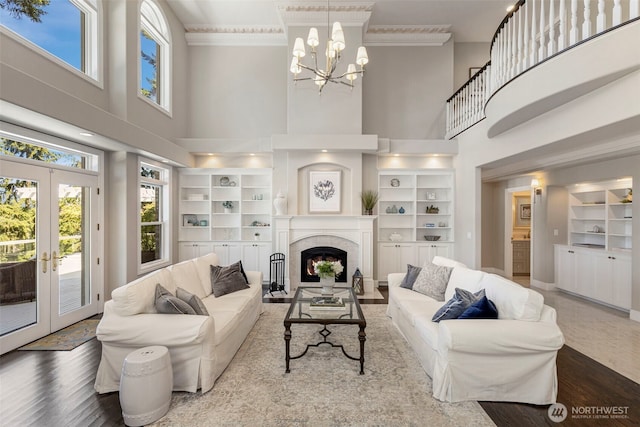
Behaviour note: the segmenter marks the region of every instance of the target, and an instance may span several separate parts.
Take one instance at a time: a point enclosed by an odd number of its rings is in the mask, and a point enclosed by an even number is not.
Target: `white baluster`
[[[549,14],[549,40],[547,48],[547,56],[553,55],[556,51],[555,28],[555,9],[554,0],[550,0],[549,9],[550,7]]]
[[[532,0],[531,19],[531,43],[530,62],[530,66],[537,64],[537,59],[536,38],[536,9],[535,4],[536,6],[536,0]]]
[[[558,47],[558,51],[563,50],[566,46],[566,15],[567,17],[565,0],[560,0],[559,9],[559,26]]]
[[[538,61],[542,61],[545,57],[545,28],[546,24],[545,19],[545,0],[541,0],[540,5],[540,11],[539,40]]]
[[[528,13],[529,6],[529,2],[525,2],[522,6],[524,7],[524,29],[523,31],[524,35],[523,58],[523,71],[527,69],[530,65],[528,61],[529,61],[529,24],[528,19],[529,11]]]
[[[605,2],[604,0],[598,0],[598,13],[596,19],[596,33],[599,33],[605,30],[606,23]]]
[[[569,46],[574,45],[579,40],[578,23],[578,17],[577,13],[578,9],[578,0],[571,0],[571,26],[569,36]]]
[[[512,75],[515,76],[519,74],[518,67],[517,44],[517,21],[515,16],[512,16],[511,21],[511,31],[512,47],[511,51],[512,65]]]
[[[517,10],[518,18],[518,30],[517,53],[517,74],[521,73],[525,68],[525,61],[523,57],[523,26],[522,22],[523,16],[523,10],[521,5],[521,8]]]
[[[590,5],[590,0],[584,0],[583,3],[584,4],[583,15],[584,21],[583,19],[582,34],[582,40],[589,38],[592,34],[591,12]]]
[[[640,1],[638,0],[630,0],[629,5],[629,20],[633,19],[639,16],[640,16]]]
[[[511,47],[510,24],[509,22],[506,22],[503,29],[505,38],[505,42],[504,51],[505,55],[504,59],[505,65],[505,81],[508,81],[511,77],[511,60],[510,55]]]
[[[612,25],[614,26],[619,25],[622,21],[622,10],[620,2],[620,0],[614,0],[614,6],[612,12]]]

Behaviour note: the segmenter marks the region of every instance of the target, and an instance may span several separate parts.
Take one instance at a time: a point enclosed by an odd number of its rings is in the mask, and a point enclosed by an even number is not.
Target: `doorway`
[[[97,259],[99,241],[96,237],[98,221],[98,175],[90,171],[72,171],[19,162],[0,160],[0,207],[2,211],[2,222],[0,229],[0,353],[4,353],[98,313]]]
[[[506,188],[505,193],[504,266],[505,276],[527,286],[530,284],[531,266],[531,249],[533,246],[533,216],[534,212],[532,202],[531,187],[516,187],[512,188]]]

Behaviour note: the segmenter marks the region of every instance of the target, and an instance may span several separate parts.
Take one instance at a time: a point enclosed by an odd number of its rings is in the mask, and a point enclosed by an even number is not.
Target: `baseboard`
[[[552,291],[556,289],[556,287],[554,283],[550,283],[544,282],[534,279],[532,279],[531,282],[531,286],[537,288],[548,291]]]
[[[637,322],[640,322],[640,311],[631,309],[630,312],[630,319]]]

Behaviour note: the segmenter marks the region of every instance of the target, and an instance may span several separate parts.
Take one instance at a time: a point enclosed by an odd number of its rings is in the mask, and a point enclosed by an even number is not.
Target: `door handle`
[[[41,259],[42,263],[42,272],[45,273],[47,272],[47,262],[51,260],[51,258],[47,256],[47,251],[43,252]]]
[[[62,264],[62,261],[60,261],[66,257],[67,256],[57,256],[57,254],[55,250],[54,252],[53,250],[51,260],[52,258],[52,271],[56,271],[57,267]]]

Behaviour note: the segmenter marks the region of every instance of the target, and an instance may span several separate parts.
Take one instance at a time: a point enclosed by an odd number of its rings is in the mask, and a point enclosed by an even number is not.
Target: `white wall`
[[[445,102],[453,93],[453,42],[449,42],[441,47],[368,47],[370,61],[363,84],[363,134],[375,134],[382,138],[411,139],[442,139],[445,133]]]
[[[274,134],[286,134],[287,82],[287,52],[285,47],[239,47],[217,46],[190,46],[189,51],[188,65],[189,123],[186,136],[193,138],[244,138],[269,137]]]
[[[476,43],[454,43],[454,91],[458,89],[469,80],[469,71],[470,67],[477,68],[484,66],[490,59],[490,43]]]

